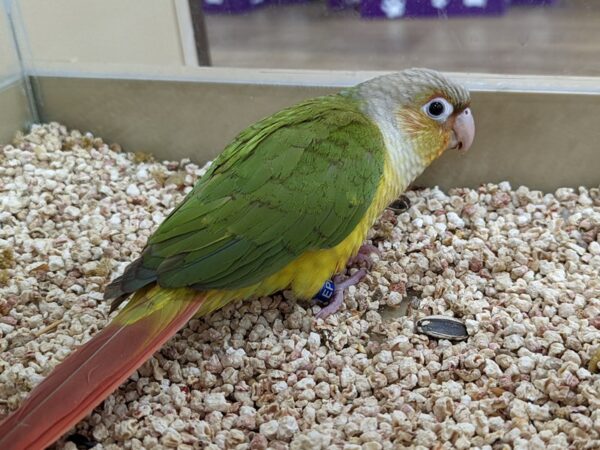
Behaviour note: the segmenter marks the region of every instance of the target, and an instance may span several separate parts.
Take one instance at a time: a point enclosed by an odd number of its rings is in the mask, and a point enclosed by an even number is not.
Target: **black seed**
[[[431,337],[439,339],[458,340],[463,340],[468,338],[468,335],[466,327],[460,320],[455,318],[436,315],[432,316],[428,316],[418,320],[416,324],[416,328],[419,333],[425,334]]]
[[[388,208],[397,214],[400,214],[410,208],[411,204],[409,198],[403,195],[389,205]]]

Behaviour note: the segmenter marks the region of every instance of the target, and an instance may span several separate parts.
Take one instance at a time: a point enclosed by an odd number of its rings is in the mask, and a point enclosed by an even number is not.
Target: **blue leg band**
[[[320,304],[327,305],[332,299],[335,292],[335,283],[331,280],[327,280],[322,287],[319,292],[315,295],[314,299]]]

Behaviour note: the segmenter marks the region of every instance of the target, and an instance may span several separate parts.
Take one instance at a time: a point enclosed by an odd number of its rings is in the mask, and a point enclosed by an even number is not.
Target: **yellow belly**
[[[234,290],[216,290],[208,291],[206,299],[196,315],[201,316],[220,308],[234,300],[243,300],[251,297],[269,295],[280,290],[291,289],[298,298],[310,299],[320,290],[325,281],[344,268],[348,260],[357,253],[365,239],[368,231],[380,214],[389,203],[398,196],[405,187],[403,182],[397,178],[392,170],[388,161],[386,161],[382,180],[378,187],[374,200],[363,218],[347,238],[333,248],[306,252],[281,270],[256,284],[245,288]]]

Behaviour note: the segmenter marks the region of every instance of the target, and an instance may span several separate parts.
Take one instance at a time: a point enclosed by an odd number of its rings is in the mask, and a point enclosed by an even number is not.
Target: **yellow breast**
[[[363,218],[347,238],[333,248],[306,252],[278,272],[256,284],[245,288],[230,291],[220,290],[208,291],[206,300],[200,309],[198,315],[203,315],[222,307],[234,300],[242,300],[250,297],[269,295],[275,292],[290,288],[298,298],[310,299],[320,290],[325,281],[344,268],[348,260],[357,253],[365,239],[369,229],[384,209],[388,205],[399,195],[404,187],[403,181],[399,179],[386,157],[384,168],[384,175],[379,185],[374,199]]]

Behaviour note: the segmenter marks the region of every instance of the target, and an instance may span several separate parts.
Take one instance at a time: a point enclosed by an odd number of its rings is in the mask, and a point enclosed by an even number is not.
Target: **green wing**
[[[161,286],[171,288],[189,286],[199,289],[225,288],[230,289],[249,286],[277,272],[307,250],[330,248],[341,242],[357,225],[371,203],[383,173],[384,145],[380,131],[358,108],[356,101],[340,94],[315,99],[282,111],[261,121],[242,132],[223,152],[186,198],[157,229],[140,258],[129,266],[122,277],[116,280],[107,292],[109,298],[128,294],[156,280]]]

